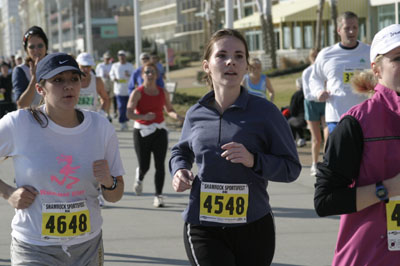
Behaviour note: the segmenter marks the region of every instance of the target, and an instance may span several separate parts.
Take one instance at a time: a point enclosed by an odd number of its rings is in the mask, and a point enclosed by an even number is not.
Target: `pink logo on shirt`
[[[62,155],[61,155],[57,157],[57,159],[59,164],[65,162],[66,162],[66,166],[62,167],[59,173],[64,175],[63,179],[59,180],[56,176],[52,175],[51,178],[52,183],[54,181],[58,183],[58,185],[63,186],[67,179],[67,178],[73,180],[73,181],[67,184],[66,187],[68,189],[72,189],[72,186],[80,181],[80,179],[76,177],[71,176],[69,175],[77,172],[75,170],[80,168],[80,166],[72,167],[72,163],[73,159],[72,156]]]

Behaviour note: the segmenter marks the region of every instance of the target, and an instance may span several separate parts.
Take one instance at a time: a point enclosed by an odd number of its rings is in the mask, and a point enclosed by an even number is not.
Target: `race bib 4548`
[[[204,182],[201,184],[200,201],[200,220],[204,221],[222,223],[246,223],[247,219],[248,199],[248,188],[247,184],[234,184],[212,183]]]

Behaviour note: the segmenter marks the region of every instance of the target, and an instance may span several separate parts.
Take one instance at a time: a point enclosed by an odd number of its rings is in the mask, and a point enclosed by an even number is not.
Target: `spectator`
[[[41,99],[41,96],[37,93],[35,88],[36,80],[36,67],[39,61],[47,54],[48,46],[48,39],[41,27],[33,26],[27,30],[23,38],[23,46],[27,55],[25,59],[25,63],[14,68],[12,76],[13,90],[13,101],[16,102],[18,108],[23,108],[31,106],[38,106]]]
[[[15,105],[12,101],[12,79],[11,74],[9,71],[9,66],[7,63],[3,62],[0,66],[1,71],[0,80],[0,118],[4,116],[7,113],[16,110],[16,106]]]
[[[304,96],[303,92],[302,79],[298,78],[296,81],[296,92],[292,95],[289,108],[290,114],[288,121],[295,141],[297,140],[297,146],[302,147],[306,145],[306,141],[304,135],[304,131],[307,124],[304,118]]]

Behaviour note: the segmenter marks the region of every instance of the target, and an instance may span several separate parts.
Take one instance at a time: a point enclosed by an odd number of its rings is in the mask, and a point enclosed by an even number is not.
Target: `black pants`
[[[275,231],[274,220],[271,213],[252,223],[237,227],[212,227],[197,225],[193,225],[185,223],[184,228],[184,242],[187,255],[191,264],[195,266],[199,265],[204,266],[264,266],[271,265],[275,250]]]
[[[307,125],[306,120],[305,122],[304,117],[290,117],[288,120],[288,122],[292,131],[293,136],[295,140],[298,138],[304,139],[304,129]]]
[[[141,137],[139,129],[134,129],[133,134],[134,145],[139,165],[139,180],[143,181],[145,175],[149,169],[151,157],[151,153],[153,153],[155,165],[155,195],[161,195],[163,188],[165,176],[165,161],[168,145],[168,140],[167,131],[164,129],[158,129],[153,133],[145,137]]]

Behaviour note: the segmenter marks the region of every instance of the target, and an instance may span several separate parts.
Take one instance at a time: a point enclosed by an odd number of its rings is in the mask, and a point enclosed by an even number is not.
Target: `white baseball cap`
[[[95,64],[93,57],[88,53],[84,52],[79,54],[76,59],[77,63],[82,66],[94,66]]]
[[[400,46],[400,24],[393,24],[391,25],[386,27],[379,31],[374,37],[371,45],[370,54],[370,61],[373,62],[378,54],[385,54],[396,48]]]

